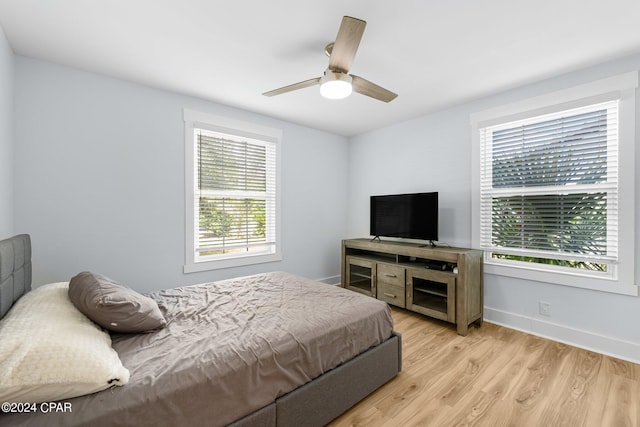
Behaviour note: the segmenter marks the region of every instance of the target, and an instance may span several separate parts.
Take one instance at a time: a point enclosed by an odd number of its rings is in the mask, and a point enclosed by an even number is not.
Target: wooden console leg
[[[458,323],[457,326],[457,333],[462,336],[466,336],[468,333],[468,325],[465,324],[467,323]]]

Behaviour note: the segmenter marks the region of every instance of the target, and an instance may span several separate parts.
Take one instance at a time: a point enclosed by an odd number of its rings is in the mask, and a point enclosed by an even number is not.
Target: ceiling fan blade
[[[307,80],[286,86],[270,91],[263,93],[264,96],[269,96],[269,97],[282,94],[296,90],[301,89],[319,84],[320,81],[320,77]]]
[[[387,103],[399,96],[395,93],[390,91],[367,80],[358,76],[351,74],[353,91],[357,92],[364,95],[374,98]]]
[[[366,25],[365,21],[354,18],[348,16],[344,16],[331,52],[329,62],[329,69],[333,71],[348,73],[359,45]]]

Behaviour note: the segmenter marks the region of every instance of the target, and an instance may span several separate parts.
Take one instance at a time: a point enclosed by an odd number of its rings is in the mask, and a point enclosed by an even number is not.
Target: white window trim
[[[281,159],[280,152],[281,148],[282,130],[229,118],[191,110],[184,108],[185,134],[185,264],[183,268],[184,273],[188,273],[243,266],[282,260],[281,239]],[[196,262],[195,257],[195,249],[196,233],[194,220],[195,216],[194,201],[195,194],[194,179],[196,168],[194,146],[194,127],[234,135],[261,140],[276,142],[276,219],[275,253],[269,254],[260,254],[206,261]]]
[[[615,99],[619,99],[619,120],[621,124],[619,131],[619,235],[617,278],[585,276],[579,272],[560,272],[536,265],[522,266],[519,262],[517,267],[485,257],[484,273],[514,277],[536,281],[629,295],[638,296],[638,285],[634,284],[635,278],[635,138],[636,116],[635,112],[636,92],[638,85],[638,72],[634,71],[510,104],[471,114],[472,152],[472,247],[480,248],[480,129],[487,126],[508,122]]]

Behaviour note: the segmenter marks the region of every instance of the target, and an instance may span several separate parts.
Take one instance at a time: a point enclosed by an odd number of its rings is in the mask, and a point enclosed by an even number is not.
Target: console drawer
[[[402,287],[391,285],[387,283],[378,283],[377,290],[377,299],[381,300],[389,304],[405,308],[405,288],[403,285]]]
[[[382,263],[378,263],[377,272],[377,279],[378,283],[384,283],[389,285],[394,286],[400,287],[404,289],[405,285],[405,267],[395,265]]]

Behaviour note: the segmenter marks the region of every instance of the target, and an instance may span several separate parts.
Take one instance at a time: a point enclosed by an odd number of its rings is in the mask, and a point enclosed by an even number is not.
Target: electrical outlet
[[[550,303],[542,301],[539,301],[539,313],[542,315],[547,316],[551,316],[551,310]]]

